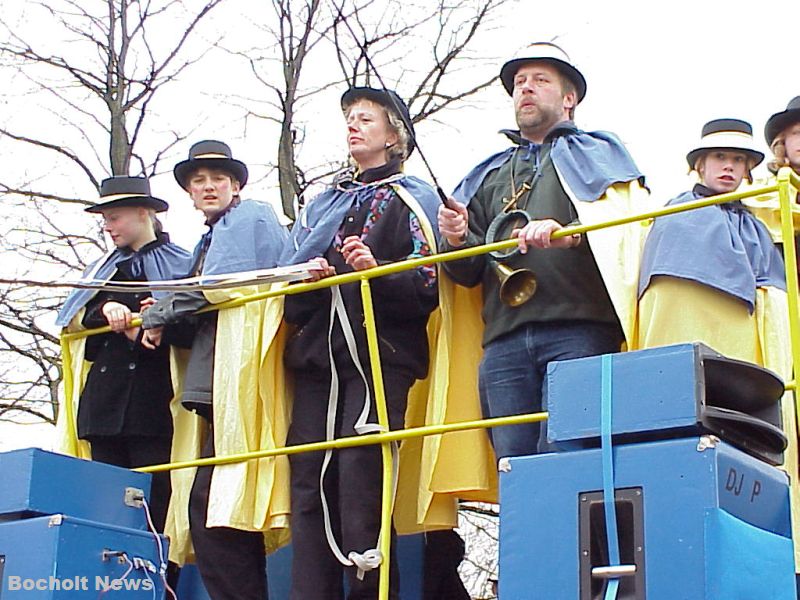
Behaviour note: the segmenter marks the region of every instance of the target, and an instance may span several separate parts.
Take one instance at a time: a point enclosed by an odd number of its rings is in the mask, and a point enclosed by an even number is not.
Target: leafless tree
[[[15,261],[4,261],[1,274],[7,279],[29,276],[56,277],[85,268],[88,257],[105,248],[101,232],[95,225],[77,233],[63,228],[64,208],[92,204],[102,179],[110,175],[154,174],[164,154],[188,134],[161,125],[156,151],[139,152],[143,138],[153,137],[153,101],[173,85],[179,76],[214,47],[216,39],[188,48],[203,22],[223,0],[207,0],[185,3],[178,0],[106,0],[89,3],[78,0],[46,1],[8,4],[0,12],[0,66],[10,84],[0,91],[3,101],[28,115],[36,111],[49,126],[8,117],[0,121],[0,148],[8,154],[31,156],[31,173],[5,172],[0,179],[0,197],[5,213],[14,217],[0,224],[4,254],[15,255]],[[48,324],[64,295],[8,283],[0,285],[0,417],[15,418],[23,412],[31,417],[54,423],[61,372],[58,340]]]
[[[343,88],[348,85],[369,85],[380,88],[380,81],[396,89],[408,101],[415,124],[435,116],[446,108],[469,97],[496,80],[495,69],[488,73],[467,74],[467,70],[483,58],[474,49],[482,33],[493,26],[495,14],[516,0],[440,0],[417,3],[398,0],[308,0],[298,3],[291,0],[273,0],[274,18],[260,26],[260,32],[267,44],[266,48],[234,51],[249,61],[254,78],[267,90],[267,95],[253,95],[242,100],[248,116],[267,120],[279,127],[277,167],[283,211],[290,218],[294,218],[296,205],[309,185],[328,176],[343,165],[304,161],[300,153],[306,137],[306,125],[316,113],[314,107],[323,97],[322,93],[331,88]],[[379,73],[375,73],[369,64],[374,64]]]

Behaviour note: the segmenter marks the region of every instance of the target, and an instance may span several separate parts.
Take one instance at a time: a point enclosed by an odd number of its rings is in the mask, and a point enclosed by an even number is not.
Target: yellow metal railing
[[[338,275],[314,282],[297,284],[245,296],[204,308],[200,312],[229,309],[250,302],[285,295],[297,294],[347,283],[360,282],[378,422],[386,432],[224,456],[220,456],[139,468],[141,472],[156,472],[202,466],[230,464],[256,459],[314,451],[380,444],[382,449],[383,477],[380,551],[385,558],[380,567],[378,600],[389,600],[389,566],[392,508],[392,483],[393,461],[390,443],[401,440],[460,431],[543,421],[547,419],[547,412],[428,426],[389,431],[377,335],[370,283],[371,279],[423,266],[450,261],[515,247],[516,240],[509,240],[375,267],[367,270]],[[787,167],[780,170],[775,184],[711,197],[594,224],[567,227],[553,234],[554,239],[679,213],[777,192],[779,198],[782,235],[783,240],[794,240],[794,224],[792,216],[793,199],[800,188],[800,177]],[[796,378],[800,370],[800,304],[798,294],[797,258],[794,243],[784,243],[784,248],[793,370]],[[68,445],[73,454],[77,453],[77,436],[72,393],[74,384],[69,341],[112,331],[107,327],[62,334],[61,341],[65,395],[65,411]],[[795,380],[786,383],[787,390],[796,390]],[[131,325],[138,325],[142,322],[137,319]]]

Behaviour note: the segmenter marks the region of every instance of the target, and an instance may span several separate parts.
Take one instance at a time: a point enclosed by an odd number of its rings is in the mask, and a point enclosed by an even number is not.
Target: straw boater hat
[[[174,168],[173,172],[176,180],[184,190],[188,190],[188,181],[193,172],[201,168],[219,169],[228,173],[236,179],[240,185],[240,189],[245,187],[248,177],[248,170],[245,164],[239,160],[233,159],[230,147],[222,141],[206,140],[195,143],[189,150],[189,159],[178,163]]]
[[[800,122],[800,96],[797,96],[788,103],[786,110],[772,115],[767,122],[765,128],[765,135],[768,146],[771,146],[775,138],[790,125]]]
[[[342,110],[345,110],[358,100],[363,99],[369,100],[378,104],[391,111],[399,117],[405,126],[409,137],[407,157],[411,154],[416,146],[415,139],[415,132],[409,109],[407,105],[395,91],[386,89],[378,89],[367,87],[351,87],[341,96],[341,104]]]
[[[514,77],[521,66],[534,61],[544,61],[550,63],[569,79],[575,86],[577,93],[577,104],[582,101],[586,93],[586,82],[584,77],[578,69],[572,65],[569,57],[563,49],[551,42],[535,42],[527,47],[521,54],[505,63],[501,69],[500,78],[508,94],[512,95]]]
[[[165,212],[168,208],[168,203],[152,196],[148,179],[143,177],[115,176],[101,181],[99,202],[84,211],[91,213],[100,213],[105,210],[123,207],[142,207],[155,210],[157,212]]]
[[[703,154],[711,150],[730,150],[742,152],[754,161],[750,169],[762,162],[764,158],[764,154],[755,148],[752,127],[749,123],[738,119],[724,118],[710,121],[705,124],[702,129],[701,139],[697,146],[687,154],[686,158],[690,168],[693,169],[698,158]]]

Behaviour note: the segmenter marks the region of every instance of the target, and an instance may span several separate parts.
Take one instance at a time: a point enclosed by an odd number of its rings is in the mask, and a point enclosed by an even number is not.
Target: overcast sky
[[[475,65],[476,72],[464,72],[465,81],[479,72],[498,72],[504,57],[510,57],[529,42],[555,39],[570,55],[589,83],[586,99],[577,109],[576,122],[586,130],[611,130],[621,137],[647,177],[653,195],[663,202],[692,185],[686,171],[685,155],[698,140],[702,124],[715,117],[738,117],[752,122],[760,148],[767,152],[762,130],[767,118],[800,92],[796,66],[800,58],[797,30],[800,25],[800,2],[785,0],[762,3],[675,0],[671,2],[598,1],[550,2],[521,1],[507,12],[482,39],[479,54],[497,57],[496,63]],[[275,126],[265,122],[239,120],[236,107],[224,106],[221,101],[235,96],[256,98],[265,91],[247,78],[245,67],[234,67],[230,57],[212,53],[181,78],[181,92],[161,99],[157,107],[161,117],[180,129],[201,125],[187,144],[177,149],[167,167],[185,156],[190,142],[205,138],[229,139],[237,157],[251,164],[254,177],[244,196],[277,201],[275,182],[260,165],[276,160]],[[418,139],[444,188],[450,191],[471,166],[505,145],[497,129],[514,126],[510,100],[499,82],[467,104],[441,114],[436,123],[422,123],[417,130]],[[306,138],[300,157],[307,164],[340,158],[345,154],[345,130],[337,102],[342,90],[332,90],[303,111],[300,124]],[[153,179],[154,191],[173,205],[164,222],[176,241],[191,248],[203,229],[185,194],[177,187],[169,171]],[[207,41],[226,31],[226,40],[246,48],[255,32],[241,17],[266,8],[253,0],[229,0],[202,34]],[[12,97],[17,80],[3,82],[5,114],[0,115],[3,124],[27,127],[43,120],[34,98]],[[25,172],[39,177],[53,167],[0,139],[3,181]],[[49,427],[1,425],[0,448],[49,444]],[[408,163],[406,172],[429,178],[417,156]],[[72,186],[67,170],[48,174],[61,176],[64,190]],[[388,68],[382,75],[388,82],[397,80],[398,70]],[[85,217],[77,207],[70,214],[83,225]],[[407,93],[401,80],[397,90]],[[37,35],[53,35],[45,30]]]

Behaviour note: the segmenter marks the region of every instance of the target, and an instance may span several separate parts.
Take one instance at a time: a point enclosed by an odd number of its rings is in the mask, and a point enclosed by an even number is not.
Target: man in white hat
[[[585,224],[630,212],[628,202],[642,190],[643,176],[619,140],[612,134],[582,132],[573,122],[575,110],[586,94],[586,80],[560,47],[550,43],[534,43],[522,55],[502,65],[500,80],[513,101],[518,130],[502,130],[513,146],[479,164],[458,185],[448,206],[439,210],[439,227],[447,249],[470,247],[500,238],[507,212],[518,211],[513,216],[523,220],[516,228],[507,225],[506,232],[519,240],[519,253],[496,258],[512,269],[530,269],[539,285],[529,301],[509,307],[500,297],[501,282],[486,254],[445,264],[445,270],[456,283],[469,287],[483,286],[483,355],[479,372],[480,397],[485,418],[542,411],[542,388],[547,362],[618,351],[623,340],[630,339],[634,329],[635,288],[626,282],[632,277],[622,269],[636,269],[636,253],[627,252],[634,260],[626,262],[619,254],[638,244],[625,242],[626,236],[640,236],[643,229],[640,225],[590,234],[587,240],[578,235],[554,239],[550,236],[578,219]],[[491,438],[498,458],[536,453],[540,437],[539,424],[494,428]]]

